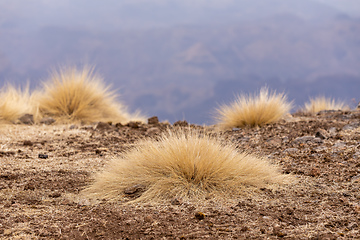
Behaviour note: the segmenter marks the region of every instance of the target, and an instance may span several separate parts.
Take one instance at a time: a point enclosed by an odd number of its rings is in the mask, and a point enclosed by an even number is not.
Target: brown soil
[[[294,184],[276,188],[263,188],[245,191],[243,195],[220,201],[210,198],[202,202],[192,202],[175,199],[159,204],[128,204],[93,201],[80,196],[79,192],[92,181],[93,174],[101,170],[107,162],[133,146],[139,138],[155,136],[167,128],[180,128],[186,126],[185,121],[172,126],[165,124],[132,124],[128,126],[103,124],[87,126],[78,125],[44,126],[4,125],[0,127],[0,239],[260,239],[266,238],[303,239],[360,239],[360,112],[329,111],[312,117],[298,114],[280,122],[256,129],[235,129],[223,132],[222,136],[236,143],[240,149],[245,149],[266,156],[280,167],[285,174],[292,174],[297,179]]]

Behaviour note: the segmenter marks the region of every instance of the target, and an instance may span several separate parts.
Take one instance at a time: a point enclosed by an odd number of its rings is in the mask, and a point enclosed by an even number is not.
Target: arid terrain
[[[314,116],[295,114],[279,122],[259,128],[234,129],[218,133],[220,138],[225,138],[235,143],[240,148],[269,158],[271,162],[278,165],[284,174],[292,174],[295,180],[292,184],[270,188],[244,189],[244,194],[227,199],[208,198],[202,202],[170,198],[167,202],[146,204],[137,203],[125,204],[133,195],[121,202],[94,201],[81,196],[80,191],[93,181],[94,173],[101,171],[108,161],[119,156],[123,152],[133,147],[140,138],[154,137],[169,128],[177,128],[188,127],[186,122],[179,122],[173,125],[163,123],[143,124],[132,123],[125,126],[120,124],[68,125],[0,125],[0,239],[278,239],[360,239],[360,111],[323,111]],[[199,126],[191,125],[190,127],[215,131],[214,126]]]

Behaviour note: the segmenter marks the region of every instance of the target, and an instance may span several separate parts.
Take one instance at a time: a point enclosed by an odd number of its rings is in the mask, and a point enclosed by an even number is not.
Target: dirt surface
[[[169,128],[185,127],[186,123],[172,125],[166,124],[140,124],[132,123],[127,126],[102,124],[96,125],[62,125],[46,126],[6,125],[0,126],[0,239],[278,239],[360,239],[360,112],[327,111],[314,116],[295,115],[278,123],[255,129],[235,129],[218,134],[238,144],[239,149],[246,149],[267,157],[281,168],[284,173],[294,175],[296,182],[292,185],[272,189],[264,188],[246,191],[244,195],[222,200],[209,198],[203,202],[188,202],[176,198],[160,204],[136,204],[110,203],[105,201],[94,202],[81,196],[80,191],[93,180],[93,174],[103,169],[107,162],[133,146],[139,138],[154,137]],[[204,128],[199,125],[193,128]],[[214,127],[204,127],[210,130]]]

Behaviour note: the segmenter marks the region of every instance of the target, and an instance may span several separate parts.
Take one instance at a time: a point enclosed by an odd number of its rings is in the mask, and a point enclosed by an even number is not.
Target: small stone
[[[26,139],[23,143],[24,146],[33,146],[33,143],[31,141],[27,140]]]
[[[50,125],[56,122],[56,120],[50,117],[45,117],[41,119],[40,122],[41,124]]]
[[[133,128],[139,128],[139,122],[136,122],[132,121],[128,123],[127,126]]]
[[[302,136],[304,137],[299,137],[294,140],[293,139],[293,143],[297,144],[301,143],[305,143],[313,140],[315,137],[311,136]]]
[[[53,192],[55,193],[51,193],[50,192],[49,197],[54,198],[58,198],[62,195],[61,194],[60,192]]]
[[[32,114],[25,114],[19,118],[19,121],[24,124],[30,125],[34,124],[34,119]]]
[[[124,126],[123,124],[119,122],[120,123],[116,123],[115,126],[116,128],[120,128]]]
[[[320,175],[320,169],[316,168],[312,168],[310,171],[309,175],[313,177],[316,177]]]
[[[69,128],[71,130],[79,128],[75,125],[71,125]]]
[[[46,154],[39,154],[38,157],[42,159],[47,159],[48,157],[48,155]]]
[[[333,148],[342,149],[346,149],[346,143],[342,142],[338,142],[334,144],[333,147]]]
[[[174,126],[185,127],[189,125],[187,121],[186,120],[182,121],[181,120],[176,122],[172,125]]]
[[[160,133],[160,129],[156,127],[152,127],[152,128],[147,129],[146,134],[151,135],[155,135]]]
[[[174,198],[171,200],[171,204],[174,205],[181,205],[182,204],[182,200],[178,198]]]
[[[205,214],[201,212],[196,212],[195,214],[195,218],[199,220],[203,220],[205,218]]]
[[[284,150],[284,154],[285,153],[291,154],[299,152],[299,149],[297,148],[288,148]]]
[[[148,215],[144,217],[144,221],[146,222],[150,222],[149,223],[154,221],[154,219],[149,215]]]
[[[12,234],[12,230],[10,229],[6,229],[3,231],[3,235],[8,236],[6,235],[11,235]]]
[[[128,195],[137,194],[135,193],[143,192],[145,190],[145,186],[141,184],[136,184],[136,185],[129,187],[124,190],[124,193]]]
[[[102,131],[111,129],[111,125],[110,125],[107,123],[103,122],[99,122],[96,127],[96,130],[98,130]]]
[[[331,136],[330,135],[326,130],[322,129],[318,129],[315,134],[316,139],[317,138],[323,139],[327,139]]]
[[[280,228],[281,227],[273,227],[273,235],[277,236],[278,237],[282,237],[286,236],[286,233],[283,232]]]
[[[148,124],[158,124],[159,122],[158,117],[156,116],[154,116],[148,119]]]

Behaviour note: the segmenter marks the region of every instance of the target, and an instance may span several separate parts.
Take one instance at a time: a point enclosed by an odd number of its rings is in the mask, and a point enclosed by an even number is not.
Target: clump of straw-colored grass
[[[43,90],[35,93],[37,102],[37,119],[44,117],[52,117],[59,122],[74,122],[78,121],[87,123],[101,121],[123,122],[128,122],[132,117],[126,110],[124,106],[116,101],[116,97],[115,93],[109,90],[109,86],[105,86],[102,78],[95,74],[91,68],[86,67],[81,70],[74,68],[69,68],[53,73],[49,81],[43,83]]]
[[[146,202],[170,199],[176,197],[187,199],[197,199],[208,195],[234,197],[243,193],[244,187],[249,186],[258,187],[273,183],[282,183],[285,178],[276,168],[263,158],[240,151],[232,144],[223,142],[210,136],[197,132],[183,131],[169,132],[163,134],[160,139],[153,139],[143,140],[135,147],[110,163],[105,170],[97,175],[94,182],[82,192],[85,196],[111,200],[122,200],[126,195],[126,189],[140,185],[144,192],[134,201]]]
[[[292,107],[292,103],[286,101],[286,95],[283,93],[278,94],[275,92],[269,93],[269,89],[263,87],[258,95],[247,95],[243,94],[238,96],[232,104],[228,105],[224,105],[217,109],[217,113],[216,118],[220,126],[224,128],[232,128],[236,127],[240,128],[248,126],[251,127],[261,126],[267,124],[276,122],[282,118],[286,114],[290,111]]]
[[[29,86],[22,90],[21,88],[16,89],[15,87],[10,84],[8,84],[1,88],[0,93],[0,122],[14,123],[22,116],[25,114],[31,114],[33,110],[31,103],[31,97],[29,91]]]
[[[333,99],[324,97],[324,96],[314,98],[310,98],[309,102],[305,103],[305,107],[301,110],[306,113],[315,114],[320,111],[325,110],[349,110],[350,108],[345,103],[340,101],[336,101]]]

